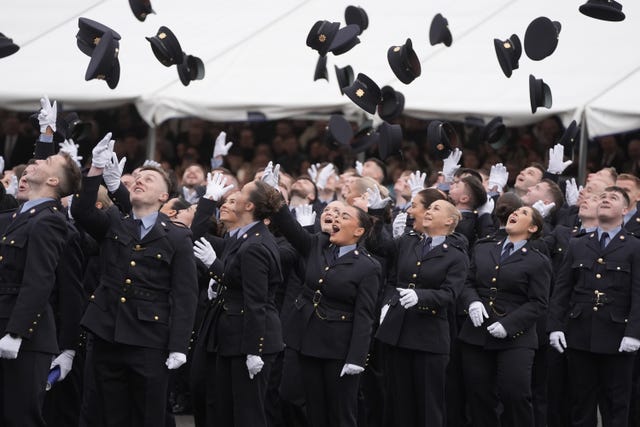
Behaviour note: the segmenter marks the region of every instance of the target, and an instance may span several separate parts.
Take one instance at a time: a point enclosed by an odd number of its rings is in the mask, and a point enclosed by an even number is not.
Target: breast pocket
[[[23,270],[26,255],[27,239],[27,235],[17,235],[15,236],[5,236],[0,239],[0,252],[1,256],[0,261],[0,266],[5,269],[10,270]]]

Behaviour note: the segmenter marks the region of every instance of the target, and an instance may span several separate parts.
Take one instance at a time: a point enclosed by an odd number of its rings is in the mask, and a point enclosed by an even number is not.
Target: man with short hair
[[[627,427],[632,378],[633,364],[636,352],[640,346],[640,241],[622,227],[623,219],[629,208],[629,199],[626,191],[619,187],[606,187],[597,207],[598,227],[595,231],[570,240],[566,257],[562,264],[551,299],[548,328],[550,345],[560,352],[567,350],[571,407],[571,424],[577,426],[596,426],[597,408],[600,404],[604,425]]]
[[[378,184],[383,184],[386,177],[386,165],[380,160],[376,158],[368,158],[363,164],[361,176],[373,178]]]
[[[42,407],[45,394],[44,386],[53,356],[59,353],[54,315],[50,300],[56,276],[56,268],[61,258],[68,232],[65,217],[58,211],[59,199],[75,191],[78,185],[79,169],[75,162],[64,153],[35,161],[23,175],[28,185],[27,200],[17,212],[0,216],[0,327],[3,336],[0,340],[0,424],[4,426],[43,426]],[[40,121],[41,127],[55,126],[55,112],[51,112],[52,119]],[[47,107],[44,115],[56,108],[46,99]]]
[[[616,186],[624,189],[627,193],[630,199],[630,204],[629,209],[624,218],[623,224],[624,228],[633,234],[640,237],[640,216],[637,207],[640,200],[640,178],[630,174],[619,174],[616,181]]]
[[[197,203],[200,198],[204,195],[206,188],[206,173],[203,167],[199,164],[192,164],[186,168],[182,176],[180,192],[179,191],[180,196],[190,203],[193,204]]]
[[[543,166],[536,163],[522,170],[517,176],[514,185],[513,190],[519,197],[523,197],[527,192],[529,188],[535,185],[541,181],[545,172]]]
[[[168,200],[171,184],[165,172],[155,167],[142,167],[136,176],[130,193],[131,215],[122,214],[116,207],[101,212],[94,206],[104,167],[112,160],[113,144],[108,133],[93,150],[92,166],[83,182],[82,192],[74,197],[71,210],[74,217],[101,245],[101,268],[100,283],[90,298],[89,305],[82,320],[82,325],[92,333],[93,345],[93,370],[106,427],[135,426],[164,426],[168,379],[168,369],[175,369],[185,363],[194,320],[197,298],[197,280],[190,231],[174,224],[159,209]]]

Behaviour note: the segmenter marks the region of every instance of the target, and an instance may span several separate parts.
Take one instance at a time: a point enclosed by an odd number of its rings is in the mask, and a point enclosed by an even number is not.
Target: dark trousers
[[[193,351],[189,383],[190,389],[195,427],[205,427],[209,425],[213,425],[215,414],[214,410],[215,394],[215,378],[216,354],[206,350],[206,341],[198,337]],[[209,423],[206,422],[209,418]]]
[[[53,355],[39,352],[20,351],[17,359],[0,359],[0,419],[2,427],[37,427],[46,426],[42,414],[42,408],[45,396],[45,388],[49,369]]]
[[[345,362],[343,360],[323,359],[303,355],[299,355],[301,371],[307,406],[307,417],[310,427],[357,427],[358,394],[360,375],[346,375],[339,377]]]
[[[43,412],[47,427],[58,427],[79,426],[80,412],[82,401],[84,368],[85,362],[85,354],[84,347],[80,347],[76,352],[73,362],[72,369],[65,378],[65,379],[54,384],[52,388],[46,393]]]
[[[570,423],[570,409],[571,405],[570,398],[568,378],[568,370],[566,353],[560,353],[551,347],[547,347],[548,374],[547,391],[548,391],[547,408],[547,423],[548,427],[569,427]]]
[[[104,423],[104,418],[101,413],[102,409],[99,399],[94,375],[93,352],[93,345],[94,339],[93,335],[89,334],[87,336],[85,352],[85,360],[83,372],[83,384],[81,405],[79,427],[103,427]]]
[[[535,353],[532,371],[532,398],[534,414],[534,419],[535,427],[547,427],[548,399],[547,387],[548,375],[548,354],[550,347],[549,345],[539,345],[538,349]]]
[[[465,385],[467,390],[467,398],[471,413],[473,427],[533,427],[534,423],[531,392],[531,376],[534,353],[534,349],[518,348],[499,350],[487,350],[479,346],[464,344],[462,348],[462,355]],[[498,413],[499,403],[502,403],[502,417]]]
[[[265,398],[270,371],[275,358],[275,354],[261,356],[264,363],[263,369],[250,380],[246,364],[246,355],[226,357],[218,354],[215,369],[215,425],[221,427],[267,427],[265,411]]]
[[[445,407],[445,372],[449,357],[445,355],[405,349],[388,346],[386,372],[389,378],[390,386],[388,395],[394,416],[393,425],[411,427],[417,426],[443,427],[445,423],[444,419]]]
[[[597,425],[596,413],[598,404],[602,406],[601,410],[603,425],[609,427],[626,427],[628,422],[633,366],[635,354],[624,353],[616,354],[597,354],[579,350],[567,349],[571,403],[571,426],[576,427],[593,427]]]
[[[385,362],[384,355],[384,344],[377,340],[372,340],[367,366],[361,377],[359,399],[359,425],[369,427],[380,427],[385,426],[385,415],[384,410],[385,394],[384,390],[385,378],[384,366]]]
[[[283,425],[287,427],[307,427],[308,423],[306,417],[305,400],[303,386],[301,379],[301,372],[298,357],[298,353],[290,348],[285,348],[283,352],[283,360],[282,375],[280,383],[279,395],[281,399]]]
[[[93,368],[98,395],[106,427],[161,427],[165,426],[168,372],[165,362],[169,351],[106,342],[94,336],[93,347]]]

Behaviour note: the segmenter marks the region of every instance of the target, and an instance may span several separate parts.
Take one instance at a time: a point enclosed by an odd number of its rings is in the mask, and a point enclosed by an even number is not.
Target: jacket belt
[[[327,308],[337,310],[349,312],[353,311],[353,306],[349,304],[345,304],[327,297],[323,294],[321,290],[314,290],[303,284],[301,291],[301,295],[313,303],[315,307],[319,306],[321,304]]]
[[[511,302],[517,304],[523,304],[528,302],[528,298],[524,296],[498,290],[495,286],[490,288],[478,288],[477,291],[480,296],[488,299],[491,301],[501,300]]]
[[[168,302],[169,298],[168,292],[161,292],[140,287],[128,285],[121,286],[105,285],[105,286],[109,291],[114,292],[121,295],[125,295],[129,298],[141,300],[155,302],[153,301],[164,302]]]

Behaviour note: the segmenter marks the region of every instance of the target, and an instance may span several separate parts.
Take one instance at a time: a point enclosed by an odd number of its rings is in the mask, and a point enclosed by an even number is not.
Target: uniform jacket
[[[53,311],[49,300],[54,287],[56,270],[67,236],[67,226],[65,218],[58,210],[58,201],[46,201],[23,213],[16,212],[4,214],[0,218],[0,330],[2,334],[11,333],[16,334],[23,338],[21,350],[58,353],[57,334]]]
[[[209,331],[208,349],[216,351],[223,356],[254,355],[276,353],[284,349],[279,313],[275,303],[275,292],[282,282],[279,248],[274,237],[262,222],[258,222],[243,235],[231,237],[226,240],[222,258],[217,258],[210,268],[213,277],[219,284],[220,291],[215,302],[217,314]]]
[[[474,249],[468,278],[460,301],[466,309],[472,301],[482,301],[489,316],[480,327],[474,327],[468,317],[463,325],[459,337],[461,341],[494,350],[522,347],[535,349],[539,345],[535,325],[540,316],[546,312],[551,278],[551,265],[549,259],[533,246],[532,241],[528,241],[521,249],[511,254],[503,263],[499,262],[504,240],[496,241],[487,239],[478,241]],[[509,335],[503,339],[494,338],[488,332],[486,328],[494,322],[500,322]]]
[[[190,230],[174,225],[164,214],[159,213],[155,224],[144,238],[140,239],[140,228],[129,215],[123,215],[115,206],[104,212],[94,207],[101,176],[84,178],[82,192],[74,197],[72,213],[77,222],[89,233],[101,243],[101,270],[99,286],[89,298],[89,304],[82,321],[83,326],[105,340],[117,343],[186,353],[192,329],[196,307],[197,289],[195,261]]]
[[[387,344],[403,348],[430,352],[440,354],[448,354],[450,349],[450,326],[448,321],[447,310],[451,308],[462,291],[468,273],[469,263],[464,247],[460,247],[460,239],[446,238],[444,243],[433,248],[423,256],[422,251],[424,238],[414,232],[402,236],[396,242],[397,249],[383,303],[390,305],[383,322],[378,328],[376,338]],[[403,308],[399,301],[397,287],[414,289],[418,297],[418,304],[408,309]]]
[[[306,269],[302,291],[296,299],[288,322],[285,326],[287,345],[305,355],[321,358],[340,360],[360,366],[365,366],[371,338],[376,299],[381,278],[381,268],[379,263],[361,246],[333,261],[334,245],[330,243],[328,235],[323,233],[311,234],[302,229],[290,212],[285,205],[272,219],[284,235],[306,260]]]
[[[623,228],[610,242],[605,249],[601,251],[597,232],[592,232],[571,240],[566,257],[561,268],[551,301],[548,331],[565,331],[568,347],[580,350],[606,354],[617,354],[621,340],[625,335],[640,339],[640,241]]]

